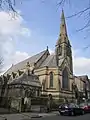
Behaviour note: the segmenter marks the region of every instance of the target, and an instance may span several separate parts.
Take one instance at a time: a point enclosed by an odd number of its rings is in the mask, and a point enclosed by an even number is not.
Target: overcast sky
[[[5,59],[5,68],[8,68],[11,64],[15,64],[31,56],[44,50],[49,46],[49,48],[50,52],[54,51],[56,42],[57,41],[60,29],[60,19],[62,8],[58,8],[57,3],[58,0],[47,0],[44,3],[39,0],[24,0],[21,5],[19,1],[16,4],[16,8],[20,16],[18,15],[13,19],[10,14],[7,13],[3,11],[0,12],[0,51],[2,52]],[[68,35],[72,46],[73,56],[74,70],[74,74],[79,75],[84,75],[86,74],[90,76],[90,48],[86,49],[81,49],[84,47],[90,44],[90,37],[89,33],[85,30],[81,32],[76,32],[76,30],[82,27],[87,23],[88,13],[87,11],[83,16],[79,17],[75,17],[67,19],[66,20]],[[74,0],[73,3],[69,4],[66,3],[63,9],[66,17],[71,15],[83,9],[89,5],[88,0]]]

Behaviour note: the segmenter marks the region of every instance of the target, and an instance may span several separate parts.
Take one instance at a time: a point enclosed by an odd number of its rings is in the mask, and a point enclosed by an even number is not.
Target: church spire
[[[63,8],[62,10],[61,19],[60,30],[59,37],[57,42],[56,45],[58,45],[64,42],[68,42],[67,30],[66,25],[64,13]]]
[[[66,25],[64,13],[63,8],[62,10],[61,20],[60,29],[60,35],[67,35]]]
[[[55,47],[55,51],[57,64],[59,66],[61,66],[61,58],[66,59],[68,63],[68,67],[71,72],[73,72],[72,61],[72,54],[70,42],[68,38],[67,32],[65,19],[64,12],[62,9],[61,22],[60,27],[60,31],[58,39]]]

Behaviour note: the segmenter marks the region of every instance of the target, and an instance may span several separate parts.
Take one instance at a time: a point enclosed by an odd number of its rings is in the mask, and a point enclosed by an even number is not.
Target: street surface
[[[0,120],[5,120],[6,117],[6,120],[51,120],[49,119],[54,120],[81,120],[79,119],[84,120],[90,120],[90,114],[88,114],[77,116],[60,116],[58,112],[56,111],[57,112],[47,113],[28,113],[14,114],[8,114],[0,115]]]
[[[37,119],[41,117],[41,118],[44,117],[49,116],[53,116],[58,115],[58,112],[56,111],[49,113],[25,113],[11,114],[0,114],[0,120],[5,120],[5,118],[8,120],[28,120],[32,118],[37,118]]]
[[[85,114],[87,115],[75,116],[61,116],[59,115],[55,116],[51,116],[39,118],[34,118],[30,120],[90,120],[90,114]]]

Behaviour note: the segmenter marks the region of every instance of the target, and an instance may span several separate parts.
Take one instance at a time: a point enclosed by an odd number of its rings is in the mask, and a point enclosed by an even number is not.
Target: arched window
[[[53,72],[50,72],[50,87],[53,87]]]
[[[62,73],[62,88],[64,89],[68,89],[69,87],[69,82],[68,75],[68,71],[66,67],[65,67]]]

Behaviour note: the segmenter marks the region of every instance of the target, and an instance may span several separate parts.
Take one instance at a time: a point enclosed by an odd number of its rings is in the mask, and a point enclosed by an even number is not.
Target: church
[[[54,54],[50,54],[48,48],[48,47],[43,51],[21,62],[17,64],[11,66],[4,74],[4,76],[14,76],[14,79],[13,77],[11,81],[10,78],[8,84],[13,85],[17,83],[18,82],[14,82],[18,80],[19,80],[20,76],[18,78],[18,71],[21,72],[22,75],[24,75],[24,78],[23,77],[20,79],[24,79],[24,82],[25,84],[25,80],[27,77],[25,77],[27,72],[28,71],[29,71],[31,76],[33,76],[34,77],[27,78],[29,79],[28,80],[32,78],[32,80],[34,83],[32,82],[32,87],[33,85],[38,88],[36,89],[39,90],[39,88],[41,92],[39,95],[41,94],[45,96],[49,95],[50,94],[52,95],[53,99],[60,100],[58,99],[62,99],[65,97],[66,97],[70,99],[75,96],[72,93],[72,83],[75,82],[75,79],[77,79],[76,82],[76,83],[78,83],[77,81],[79,81],[82,79],[79,77],[75,77],[73,74],[73,67],[72,52],[71,45],[68,37],[66,25],[64,13],[63,9],[62,11],[60,27],[60,32],[58,38],[57,42],[56,40],[55,50]],[[78,87],[80,88],[81,87],[80,84]],[[22,84],[21,82],[19,85]],[[83,81],[82,83],[83,85]],[[82,88],[83,86],[82,84]]]

